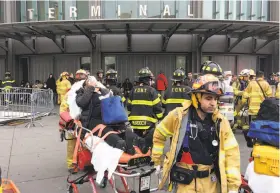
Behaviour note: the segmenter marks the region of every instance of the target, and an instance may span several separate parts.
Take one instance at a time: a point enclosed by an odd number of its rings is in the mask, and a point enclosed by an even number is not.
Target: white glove
[[[156,169],[155,174],[158,175],[159,175],[161,171],[161,167],[162,166],[158,165],[153,167]]]
[[[238,191],[230,191],[227,193],[238,193]]]

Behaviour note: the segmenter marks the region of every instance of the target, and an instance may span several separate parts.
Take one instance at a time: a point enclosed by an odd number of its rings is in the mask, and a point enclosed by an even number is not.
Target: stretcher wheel
[[[100,184],[101,189],[102,188],[106,188],[108,180],[107,177],[103,177],[103,179],[101,183]]]

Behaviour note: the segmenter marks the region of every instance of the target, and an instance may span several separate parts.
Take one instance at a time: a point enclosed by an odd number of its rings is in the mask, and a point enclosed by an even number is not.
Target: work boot
[[[124,140],[121,140],[117,141],[117,142],[115,146],[115,148],[121,149],[122,151],[126,152],[127,148],[126,146],[126,142]]]
[[[138,147],[144,155],[145,154],[148,152],[149,148],[146,144],[146,140],[144,138],[138,137],[136,139],[135,137],[134,145]]]

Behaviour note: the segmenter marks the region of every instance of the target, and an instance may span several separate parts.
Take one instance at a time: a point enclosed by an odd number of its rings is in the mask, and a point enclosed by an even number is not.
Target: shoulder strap
[[[263,95],[265,98],[266,100],[267,97],[264,92],[263,89],[259,83],[259,81],[257,79],[256,81],[260,88],[263,94]]]

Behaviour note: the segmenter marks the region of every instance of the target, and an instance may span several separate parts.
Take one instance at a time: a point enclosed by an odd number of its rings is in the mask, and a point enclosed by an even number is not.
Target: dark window
[[[91,62],[90,57],[81,57],[80,60],[80,68],[86,70],[90,71],[90,66]]]
[[[0,1],[0,23],[3,23],[4,21],[4,4],[5,2],[4,1]]]
[[[22,65],[22,69],[21,67],[22,71],[23,75],[22,73],[23,80],[26,82],[29,81],[28,78],[29,74],[28,71],[29,67],[28,66],[29,62],[28,58],[20,58],[20,65]]]
[[[38,1],[38,19],[39,21],[43,21],[47,20],[48,16],[48,9],[47,2],[45,1]]]
[[[116,70],[116,56],[105,56],[104,60],[105,60],[104,64],[105,62],[105,71],[109,70],[107,69],[112,69]]]

